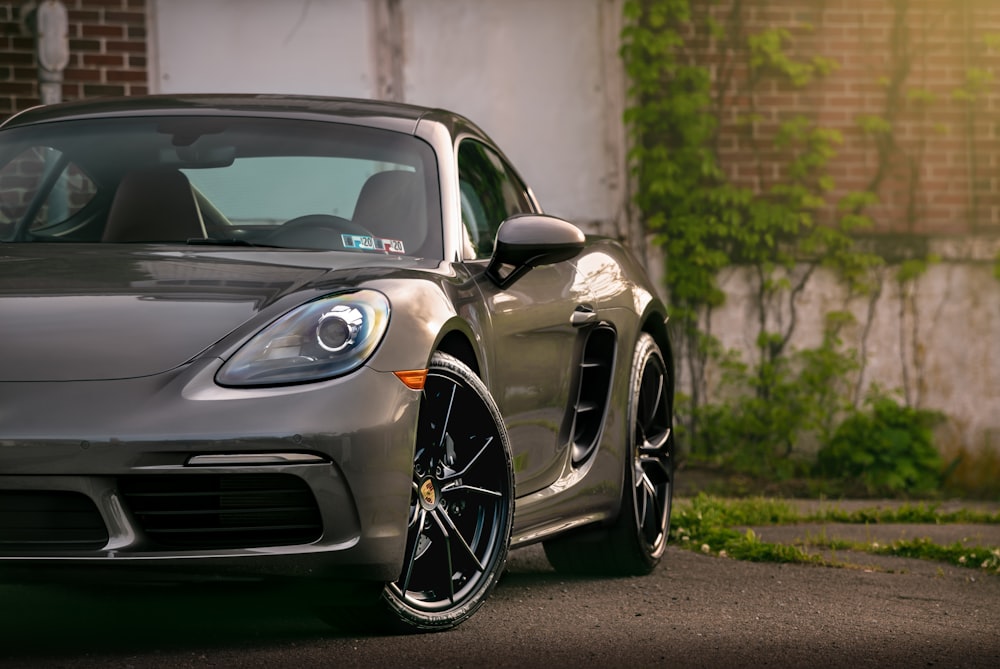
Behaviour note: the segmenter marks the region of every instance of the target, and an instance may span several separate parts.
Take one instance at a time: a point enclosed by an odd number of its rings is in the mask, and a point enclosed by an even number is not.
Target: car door
[[[519,213],[532,213],[534,209],[528,190],[501,156],[484,143],[468,138],[460,143],[458,154],[459,184],[466,238],[464,253],[467,267],[481,278],[478,283],[487,306],[490,335],[488,383],[506,421],[512,447],[518,496],[541,490],[557,480],[567,463],[571,417],[569,407],[581,344],[579,328],[572,323],[574,309],[588,310],[594,307],[586,282],[571,261],[536,267],[503,290],[484,275],[497,230],[504,219]]]

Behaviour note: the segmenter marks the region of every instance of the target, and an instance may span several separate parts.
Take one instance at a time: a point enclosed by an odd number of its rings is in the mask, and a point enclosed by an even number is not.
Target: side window
[[[32,147],[22,152],[0,168],[0,229],[10,231],[27,216],[32,216],[27,230],[42,234],[58,234],[66,231],[58,227],[77,213],[92,200],[96,192],[96,185],[79,167],[65,159],[59,151],[45,147]]]
[[[481,143],[473,140],[463,140],[459,147],[458,155],[459,181],[462,217],[471,245],[470,254],[477,259],[488,258],[492,253],[496,234],[501,222],[514,214],[531,212],[530,200],[524,186],[513,171],[493,150]]]

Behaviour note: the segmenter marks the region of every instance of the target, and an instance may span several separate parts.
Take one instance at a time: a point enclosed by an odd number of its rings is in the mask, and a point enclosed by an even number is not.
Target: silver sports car
[[[569,572],[626,575],[652,571],[664,553],[669,525],[673,477],[672,362],[664,307],[641,266],[614,240],[586,237],[572,224],[547,215],[503,153],[470,121],[446,111],[370,101],[266,96],[181,96],[72,103],[29,110],[0,125],[0,579],[111,578],[150,573],[159,578],[294,576],[333,588],[336,582],[371,583],[374,595],[357,606],[400,630],[439,630],[457,625],[481,607],[503,570],[509,549],[541,541],[553,566]]]

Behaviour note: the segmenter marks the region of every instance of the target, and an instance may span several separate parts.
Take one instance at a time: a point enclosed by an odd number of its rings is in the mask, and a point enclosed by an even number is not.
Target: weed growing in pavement
[[[878,523],[921,523],[944,524],[966,523],[983,524],[1000,524],[1000,512],[992,513],[967,509],[961,509],[951,512],[940,512],[939,505],[922,503],[914,505],[907,504],[891,509],[868,508],[848,512],[837,508],[828,509],[797,518],[790,522],[831,522],[857,524]]]
[[[895,509],[864,509],[848,512],[837,509],[829,509],[809,514],[801,514],[785,501],[763,498],[741,499],[725,499],[700,494],[690,501],[676,504],[673,514],[671,537],[675,545],[704,553],[750,561],[809,564],[837,567],[846,565],[808,552],[798,545],[764,542],[751,528],[741,532],[734,527],[753,525],[775,525],[805,522],[830,522],[859,524],[898,523],[969,523],[992,524],[1000,523],[1000,513],[989,513],[964,509],[952,512],[939,512],[937,505],[904,505]],[[887,545],[831,539],[824,534],[806,540],[808,546],[937,561],[1000,574],[1000,547],[971,547],[956,543],[946,546],[935,543],[929,539],[899,540]]]
[[[734,526],[745,525],[779,524],[793,522],[797,515],[790,505],[781,501],[764,499],[724,500],[700,494],[689,505],[680,504],[675,507],[672,523],[671,538],[680,546],[701,552],[751,561],[824,564],[823,558],[809,554],[795,546],[764,542],[751,530],[741,533],[733,529]]]
[[[985,570],[995,573],[1000,574],[1000,548],[970,547],[957,542],[947,546],[938,545],[927,539],[898,540],[889,545],[873,547],[868,551],[878,554],[926,559],[949,563],[956,566]]]

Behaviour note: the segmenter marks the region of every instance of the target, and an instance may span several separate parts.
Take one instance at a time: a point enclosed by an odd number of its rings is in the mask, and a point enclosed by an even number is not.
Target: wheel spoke
[[[465,466],[463,469],[448,474],[441,479],[444,481],[449,481],[464,476],[472,467],[484,453],[493,441],[493,437],[491,435],[482,447]]]
[[[664,379],[662,374],[657,373],[655,381],[656,387],[651,402],[649,398],[650,389],[648,384],[645,379],[650,377],[644,377],[643,386],[641,391],[645,397],[643,403],[645,411],[644,420],[637,421],[643,426],[644,430],[652,424],[656,417],[661,400],[663,391]]]
[[[449,399],[448,405],[443,423],[441,429],[441,433],[440,438],[437,443],[439,449],[444,447],[446,440],[448,431],[447,430],[450,419],[455,396],[458,386],[453,383],[452,388],[451,396]]]
[[[499,498],[503,497],[501,491],[491,490],[476,486],[451,484],[451,485],[442,487],[442,492],[450,492],[465,491],[472,492]]]
[[[422,529],[426,518],[427,511],[421,508],[417,517],[416,528],[411,534],[413,544],[406,567],[406,574],[400,587],[403,594],[408,590],[417,556],[420,543],[419,539],[422,533]]]
[[[455,593],[453,576],[454,572],[453,566],[451,540],[451,534],[442,522],[440,516],[443,515],[436,511],[431,514],[437,524],[444,538],[446,550],[447,562],[445,566],[447,571],[446,575],[449,586],[449,601],[455,602]]]
[[[450,517],[445,513],[435,510],[435,517],[439,522],[443,521],[451,530],[446,536],[451,537],[456,539],[459,545],[474,562],[477,567],[480,571],[484,571],[485,567],[476,555]]]
[[[652,482],[644,472],[641,478],[641,486],[643,490],[643,496],[645,497],[644,512],[648,512],[649,503],[655,505],[657,496],[655,488]]]
[[[650,452],[650,450],[660,448],[669,439],[669,430],[664,434],[660,434],[650,443],[649,434],[656,434],[659,430],[656,424],[663,398],[664,382],[664,375],[647,364],[640,384],[638,405],[635,418],[636,441],[640,452]],[[655,378],[651,375],[655,372]]]
[[[666,528],[666,506],[658,495],[653,501],[653,512],[650,516],[651,525],[650,541],[651,545],[657,543]]]
[[[658,471],[663,474],[665,480],[669,480],[671,473],[671,468],[669,464],[661,458],[652,457],[644,458],[639,461],[644,473],[644,476],[648,476],[655,471]]]
[[[664,376],[657,371],[657,377],[656,381],[657,383],[655,399],[653,403],[653,408],[654,416],[657,409],[660,405],[662,400],[664,384]]]
[[[651,442],[648,438],[644,438],[639,449],[640,453],[647,454],[659,453],[669,440],[671,433],[671,429],[666,429],[653,440]]]
[[[642,481],[642,502],[639,525],[641,531],[645,534],[652,545],[656,542],[663,530],[665,505],[657,492],[656,487],[647,476],[643,474]]]
[[[636,415],[635,434],[635,439],[637,444],[643,444],[647,442],[647,439],[644,426],[642,421]]]
[[[641,528],[645,521],[646,513],[646,509],[648,501],[645,489],[640,479],[639,483],[636,487],[636,514],[638,522],[638,526]]]

